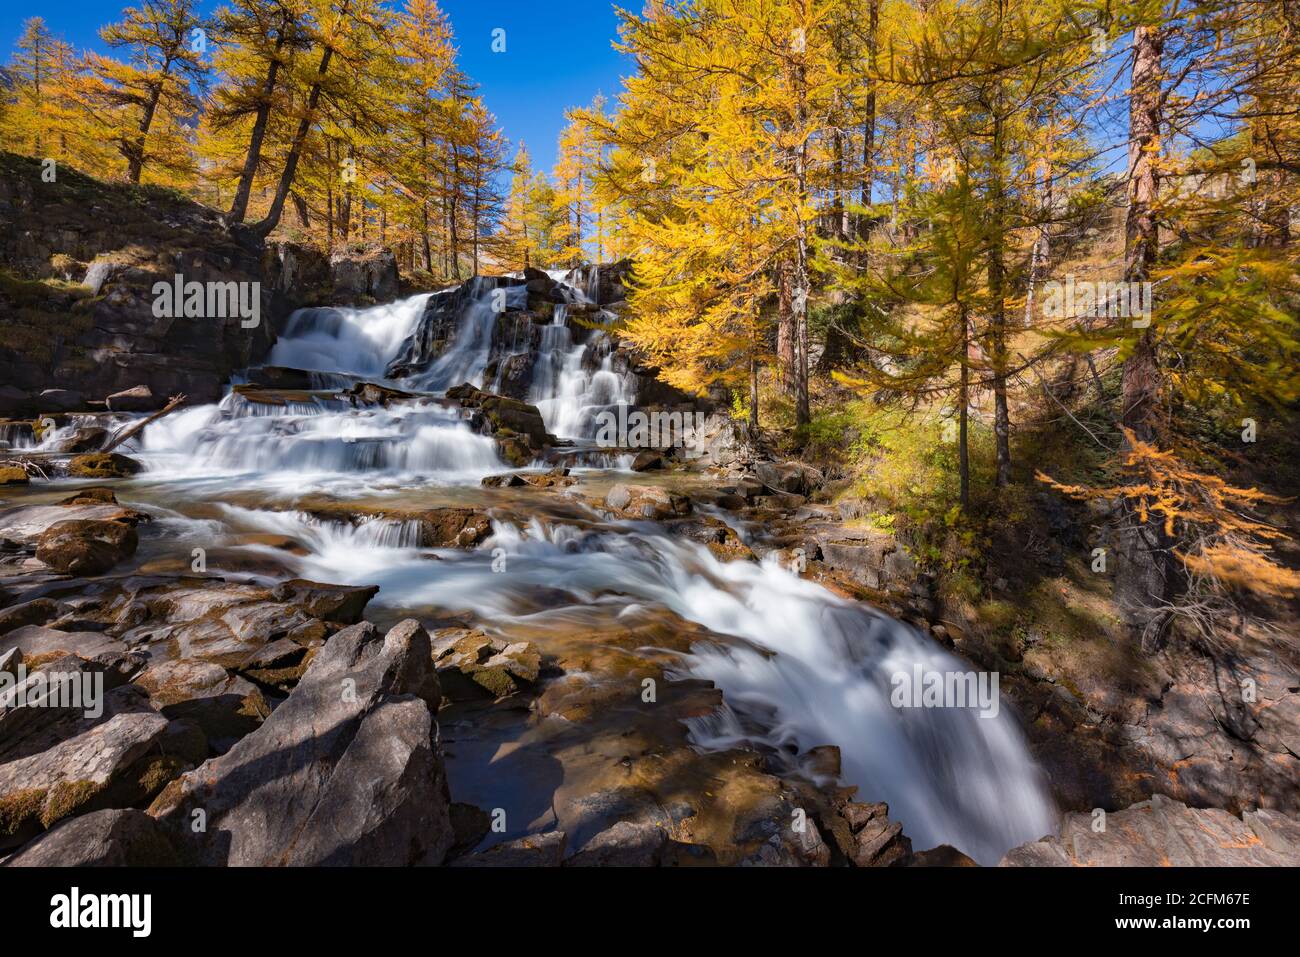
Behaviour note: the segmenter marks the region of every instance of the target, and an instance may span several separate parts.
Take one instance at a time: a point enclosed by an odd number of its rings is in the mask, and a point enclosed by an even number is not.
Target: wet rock
[[[1218,866],[1300,866],[1300,819],[1269,810],[1247,811],[1239,818],[1222,809],[1194,809],[1159,794],[1149,800],[1106,815],[1104,831],[1097,832],[1092,813],[1071,812],[1064,815],[1059,834],[1015,848],[1005,855],[999,866]]]
[[[416,621],[407,620],[383,635],[367,621],[339,631],[323,645],[296,688],[257,730],[237,742],[227,754],[213,759],[169,785],[149,809],[200,863],[239,865],[394,865],[441,862],[453,842],[445,775],[436,744],[434,713],[440,697],[428,636]],[[207,831],[196,835],[189,827],[191,809],[206,810]]]
[[[37,543],[36,558],[60,572],[78,575],[100,575],[135,554],[138,543],[138,535],[133,524],[123,521],[73,520],[56,522],[44,531]]]
[[[148,385],[140,385],[120,391],[108,396],[105,401],[107,408],[113,412],[126,412],[131,413],[156,411],[164,405],[166,401],[164,397],[155,396]]]
[[[420,546],[425,547],[472,547],[491,535],[492,525],[491,520],[486,513],[474,509],[447,507],[422,511],[418,518],[421,528]]]
[[[536,682],[540,672],[541,656],[534,646],[526,642],[507,643],[478,631],[454,630],[440,636],[434,648],[434,660],[443,690],[449,700],[464,700],[482,697],[485,693],[496,698],[509,696]]]
[[[70,476],[78,478],[118,478],[127,477],[139,473],[143,467],[133,459],[116,452],[98,452],[76,456],[69,462],[68,469]]]
[[[148,692],[152,704],[165,716],[172,719],[188,719],[200,728],[213,748],[222,754],[238,740],[258,728],[271,710],[260,690],[250,682],[215,664],[191,660],[176,660],[152,665],[136,679],[136,684]]]
[[[74,520],[89,522],[113,522],[133,526],[150,519],[147,514],[108,502],[83,500],[80,494],[57,505],[43,505],[21,506],[0,512],[0,525],[3,529],[3,537],[12,541],[34,546],[46,531],[57,523]]]
[[[452,867],[557,867],[561,865],[566,839],[564,831],[552,831],[537,835],[531,835],[512,841],[496,845],[482,852],[459,858],[451,863]]]
[[[133,809],[105,809],[64,821],[24,846],[5,862],[5,867],[148,867],[173,866],[182,863],[166,833],[147,813]]]
[[[528,484],[520,473],[505,473],[503,474],[484,477],[481,482],[483,487],[502,488],[522,487]]]
[[[47,598],[39,598],[0,609],[0,636],[18,628],[29,625],[44,625],[59,613],[55,602]]]
[[[911,842],[902,832],[901,822],[891,822],[888,817],[888,807],[885,803],[863,804],[850,802],[839,811],[849,825],[853,838],[853,845],[847,856],[856,867],[879,867],[890,866],[907,860],[911,854]]]
[[[119,504],[115,494],[111,489],[104,487],[90,487],[78,491],[68,498],[61,500],[58,504],[62,506],[84,505]]]
[[[647,867],[660,865],[669,834],[656,822],[641,822],[623,821],[599,833],[586,842],[575,854],[564,862],[566,866],[579,867],[598,866],[633,867]]]
[[[17,466],[0,466],[0,487],[24,486],[29,484],[29,478],[24,468]]]
[[[313,618],[353,625],[359,621],[367,604],[379,590],[378,586],[345,586],[319,583],[301,579],[295,579],[275,585],[271,596],[277,601],[292,603]]]
[[[368,382],[363,382],[339,393],[340,397],[348,399],[354,406],[382,406],[386,407],[393,403],[398,403],[416,398],[414,394]]]
[[[652,450],[644,450],[636,455],[631,465],[631,469],[636,472],[640,472],[656,470],[661,470],[667,467],[666,459],[662,453]]]
[[[907,862],[907,866],[920,867],[979,867],[978,863],[965,854],[950,845],[944,844],[931,849],[915,852]]]
[[[690,513],[690,501],[686,496],[674,494],[658,486],[618,484],[611,488],[604,501],[604,506],[619,516],[628,518],[662,520]]]

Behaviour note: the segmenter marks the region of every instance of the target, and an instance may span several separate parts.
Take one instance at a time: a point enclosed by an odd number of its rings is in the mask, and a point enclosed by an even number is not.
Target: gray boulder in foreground
[[[383,635],[368,621],[340,630],[322,647],[289,697],[254,731],[238,741],[226,754],[212,759],[168,785],[148,811],[178,839],[184,857],[205,865],[399,865],[440,863],[453,842],[446,777],[437,743],[436,708],[441,697],[427,634],[416,620],[405,620]]]
[[[84,867],[165,866],[179,863],[174,850],[159,824],[143,811],[132,809],[112,809],[92,812],[63,822],[31,842],[4,863],[8,867]]]
[[[1016,847],[1005,855],[999,866],[1300,866],[1300,820],[1271,810],[1246,811],[1240,819],[1223,809],[1195,809],[1160,795],[1105,816],[1105,831],[1093,831],[1093,814],[1075,812],[1064,814],[1060,835]]]

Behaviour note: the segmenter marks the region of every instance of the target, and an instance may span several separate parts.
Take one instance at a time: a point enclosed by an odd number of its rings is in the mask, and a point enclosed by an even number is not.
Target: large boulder
[[[130,779],[131,771],[168,729],[168,720],[148,706],[141,693],[126,685],[105,696],[101,714],[69,715],[59,723],[71,722],[55,734],[49,726],[38,731],[55,739],[51,746],[38,750],[33,746],[23,746],[18,757],[0,763],[0,847],[13,846],[67,817],[99,808],[115,786],[124,787],[127,800],[138,800],[140,795]],[[62,674],[68,669],[53,663],[47,668],[49,674]]]
[[[179,864],[175,849],[162,827],[145,812],[133,809],[105,809],[64,821],[23,847],[5,862],[5,867],[116,867],[129,866],[152,867]]]
[[[289,697],[260,726],[228,751],[171,783],[151,806],[150,813],[169,828],[196,862],[211,865],[400,865],[441,862],[455,840],[449,817],[449,799],[434,717],[440,697],[428,636],[415,620],[404,621],[384,635],[366,621],[342,630],[326,641]],[[193,829],[194,811],[203,811],[204,829]]]
[[[396,299],[398,292],[398,272],[396,258],[390,248],[374,247],[362,251],[342,250],[333,253],[330,259],[335,301],[346,303],[382,302]]]
[[[1103,829],[1099,829],[1093,813],[1071,812],[1063,816],[1059,834],[1009,850],[999,866],[1182,867],[1300,866],[1300,819],[1269,810],[1247,811],[1239,818],[1225,810],[1192,808],[1162,795],[1155,795],[1149,800],[1106,815]]]
[[[138,543],[138,535],[133,524],[121,521],[105,521],[72,519],[52,524],[41,536],[37,544],[36,558],[60,572],[77,575],[98,575],[106,572],[135,553]]]

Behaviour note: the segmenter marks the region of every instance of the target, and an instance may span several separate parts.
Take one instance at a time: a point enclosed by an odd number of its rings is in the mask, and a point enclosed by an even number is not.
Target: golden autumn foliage
[[[1092,487],[1060,483],[1040,471],[1035,477],[1063,494],[1080,501],[1124,502],[1142,523],[1155,522],[1175,544],[1173,550],[1193,582],[1202,581],[1212,590],[1236,589],[1285,598],[1300,593],[1300,574],[1273,561],[1268,555],[1275,543],[1288,537],[1283,531],[1253,515],[1261,505],[1284,505],[1290,500],[1255,489],[1235,487],[1219,476],[1197,471],[1175,452],[1139,440],[1131,430],[1123,430],[1127,445],[1116,464],[1121,481],[1113,485]]]

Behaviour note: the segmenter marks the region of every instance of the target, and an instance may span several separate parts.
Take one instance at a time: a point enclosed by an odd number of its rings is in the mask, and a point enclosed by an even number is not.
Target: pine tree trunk
[[[992,223],[988,267],[990,303],[990,337],[992,368],[992,388],[994,399],[994,421],[996,465],[995,485],[1005,487],[1011,483],[1012,469],[1009,441],[1010,428],[1006,378],[1007,362],[1006,333],[1006,272],[1004,259],[1005,223],[1003,172],[1004,128],[1002,95],[999,87],[994,98],[991,188]]]
[[[1155,210],[1159,187],[1156,167],[1162,118],[1162,40],[1156,28],[1141,26],[1135,28],[1129,119],[1129,204],[1127,213],[1124,280],[1132,284],[1148,281],[1158,253],[1158,223]],[[1158,649],[1167,616],[1161,607],[1172,596],[1174,581],[1172,555],[1161,522],[1143,518],[1130,508],[1121,529],[1115,588],[1116,599],[1129,625],[1138,634],[1143,651],[1152,652]],[[1140,442],[1155,442],[1159,427],[1161,378],[1153,328],[1143,329],[1122,368],[1122,423]]]
[[[146,142],[161,94],[161,84],[150,86],[150,94],[143,111],[136,138],[126,151],[128,161],[127,178],[130,183],[138,184],[141,178],[144,162]],[[163,69],[166,76],[167,65]]]
[[[961,327],[961,345],[958,398],[959,446],[959,499],[963,509],[968,509],[970,502],[970,482],[968,440],[969,374],[969,319],[964,302],[959,307]]]
[[[247,153],[230,211],[226,216],[229,224],[242,223],[246,216],[252,186],[259,163],[280,65],[279,58],[286,41],[286,27],[282,25],[277,37],[274,49],[276,55],[269,63],[261,98],[256,112]]]
[[[796,61],[794,68],[794,84],[796,100],[796,131],[801,140],[795,152],[795,175],[799,207],[796,216],[796,254],[792,287],[792,298],[795,338],[796,426],[806,426],[811,420],[809,395],[809,341],[808,318],[809,293],[808,254],[808,231],[804,213],[808,194],[807,94],[805,67],[801,59]]]
[[[793,395],[795,390],[795,365],[794,322],[790,283],[790,266],[785,262],[781,262],[777,268],[778,304],[777,355],[781,385],[786,395]]]
[[[263,238],[269,235],[279,223],[287,196],[295,178],[297,166],[306,140],[314,120],[323,84],[334,52],[332,47],[327,46],[323,49],[317,72],[309,91],[305,108],[294,137],[269,211],[266,217],[253,227],[255,234]],[[345,16],[348,8],[346,3],[341,12]]]

